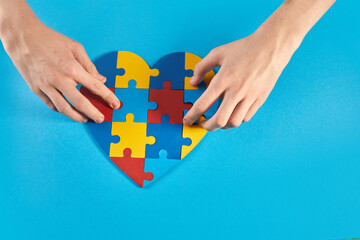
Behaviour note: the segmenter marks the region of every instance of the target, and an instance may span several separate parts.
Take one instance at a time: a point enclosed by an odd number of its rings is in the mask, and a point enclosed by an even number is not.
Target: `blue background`
[[[187,158],[165,176],[145,189],[139,188],[109,161],[93,141],[83,124],[73,122],[57,113],[51,111],[31,92],[1,47],[0,52],[0,108],[0,239],[76,239],[80,238],[161,239],[330,239],[360,236],[360,60],[359,3],[355,1],[338,1],[310,32],[283,73],[268,100],[251,121],[234,130],[219,131],[209,134]],[[29,3],[44,23],[83,44],[91,58],[110,51],[125,50],[135,52],[151,64],[166,54],[175,51],[185,51],[204,56],[215,47],[249,35],[280,5],[281,1],[142,1],[138,0],[126,1],[80,1],[68,0],[64,1],[32,0]]]

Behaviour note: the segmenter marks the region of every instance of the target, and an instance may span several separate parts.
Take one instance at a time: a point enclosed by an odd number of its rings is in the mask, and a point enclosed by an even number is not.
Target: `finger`
[[[51,100],[43,91],[40,90],[35,93],[49,108],[54,111],[58,111],[57,110],[54,104]]]
[[[205,75],[211,70],[220,65],[219,58],[219,57],[215,50],[212,50],[209,54],[198,63],[196,64],[194,72],[193,77],[190,81],[190,84],[196,86],[194,85],[198,85],[201,81],[203,81]]]
[[[218,75],[216,75],[213,80],[205,91],[193,105],[192,107],[185,116],[183,120],[183,123],[187,126],[191,126],[195,121],[199,119],[199,117],[206,113],[208,109],[212,106],[222,93],[224,91],[220,88],[218,88],[216,83],[219,79]]]
[[[240,102],[238,103],[230,117],[229,120],[226,125],[223,129],[229,129],[239,127],[243,121],[244,118],[249,109],[254,101],[248,100],[250,99],[245,98]]]
[[[258,110],[264,103],[266,101],[262,100],[259,99],[257,100],[253,103],[248,111],[245,116],[243,120],[243,122],[247,122],[250,121],[250,120],[255,114]]]
[[[120,107],[120,102],[114,93],[109,89],[101,82],[99,81],[90,74],[84,70],[81,66],[77,66],[79,67],[76,67],[75,76],[75,80],[82,85],[88,89],[96,95],[100,96],[106,102],[114,109],[116,109]]]
[[[238,102],[233,96],[233,94],[227,93],[229,94],[225,94],[224,99],[220,106],[218,110],[213,117],[200,123],[201,126],[205,129],[209,131],[213,131],[218,129],[219,128],[223,128],[227,123],[232,113]]]
[[[84,69],[96,78],[101,81],[104,82],[106,81],[106,77],[102,76],[97,70],[96,67],[90,59],[87,54],[84,48],[81,44],[76,42],[75,45],[75,47],[73,49],[73,54],[76,60],[81,64]]]
[[[84,114],[95,122],[100,123],[104,121],[104,116],[96,107],[92,105],[90,101],[79,92],[76,88],[71,85],[68,85],[67,87],[63,89],[59,89],[73,105],[77,110]]]
[[[85,123],[88,119],[82,114],[73,107],[64,97],[59,91],[53,88],[50,88],[43,92],[51,99],[51,100],[54,104],[57,110],[61,113],[67,116],[71,119],[75,121],[81,122]]]

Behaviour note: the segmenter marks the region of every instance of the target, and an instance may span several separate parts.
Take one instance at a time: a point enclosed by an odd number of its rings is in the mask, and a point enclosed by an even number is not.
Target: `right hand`
[[[57,32],[46,26],[37,19],[30,19],[22,22],[15,27],[13,26],[1,39],[6,51],[32,91],[45,102],[50,109],[61,113],[76,121],[85,122],[91,119],[98,123],[104,122],[104,115],[85,97],[77,90],[76,86],[80,84],[105,100],[111,107],[115,109],[119,108],[120,103],[115,94],[104,85],[106,78],[98,73],[95,66],[89,58],[82,45],[75,41]],[[72,105],[64,98],[66,97],[72,104]]]

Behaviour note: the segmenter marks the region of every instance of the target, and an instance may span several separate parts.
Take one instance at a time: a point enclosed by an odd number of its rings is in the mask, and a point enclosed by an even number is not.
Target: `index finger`
[[[183,120],[184,125],[189,126],[190,126],[204,114],[215,102],[220,96],[222,94],[223,90],[219,88],[216,87],[216,85],[217,79],[213,79],[209,86],[205,91],[195,103],[185,116]]]
[[[77,72],[76,81],[81,84],[95,94],[101,97],[107,103],[108,103],[111,108],[116,109],[120,107],[120,102],[114,93],[104,85],[104,84],[89,73],[85,71],[82,67],[79,67],[79,71]]]

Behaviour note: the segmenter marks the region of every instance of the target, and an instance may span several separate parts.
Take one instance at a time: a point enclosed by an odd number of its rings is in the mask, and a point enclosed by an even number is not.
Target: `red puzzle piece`
[[[163,89],[149,89],[149,102],[156,102],[158,106],[157,109],[148,111],[148,123],[161,123],[161,117],[164,115],[168,115],[170,119],[169,122],[171,124],[182,124],[182,120],[184,112],[184,110],[189,110],[193,104],[189,103],[184,103],[184,90],[177,90],[171,89],[171,81],[164,81],[163,85]]]
[[[123,152],[124,153],[124,157],[110,157],[113,162],[126,174],[141,187],[143,187],[143,182],[144,180],[151,181],[153,178],[153,174],[150,172],[144,172],[145,158],[132,158],[131,155],[131,150],[130,148],[126,148]]]
[[[80,91],[105,117],[104,122],[112,122],[113,110],[102,98],[97,95],[96,95],[86,88],[81,86]],[[114,88],[108,88],[113,92],[114,92]],[[121,104],[120,107],[121,109],[122,103],[119,104]]]

